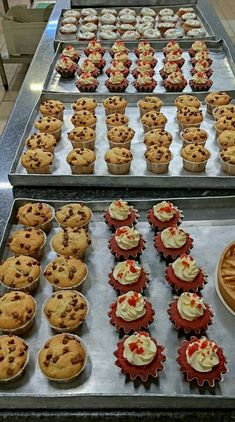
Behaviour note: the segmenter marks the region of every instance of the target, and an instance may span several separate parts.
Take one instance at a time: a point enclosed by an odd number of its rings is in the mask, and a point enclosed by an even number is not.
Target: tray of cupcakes
[[[224,248],[234,240],[234,225],[235,197],[191,198],[168,200],[129,201],[120,199],[112,201],[75,202],[17,199],[13,204],[0,246],[0,281],[1,285],[0,310],[0,407],[4,407],[6,398],[16,406],[33,407],[40,396],[40,406],[58,407],[59,400],[63,407],[91,408],[99,401],[103,409],[117,403],[123,408],[131,406],[161,406],[162,400],[171,398],[168,407],[174,407],[177,403],[189,408],[196,396],[199,406],[208,406],[209,401],[216,407],[226,407],[233,403],[235,366],[232,358],[235,344],[233,334],[234,317],[223,306],[215,293],[215,269]],[[129,401],[119,400],[124,392]],[[100,367],[105,360],[101,378],[99,374]],[[61,403],[62,396],[67,402]]]
[[[9,179],[13,185],[60,186],[89,186],[184,187],[210,187],[230,188],[235,186],[235,169],[234,154],[235,144],[234,133],[235,121],[234,92],[221,92],[197,93],[193,95],[185,94],[167,94],[156,96],[145,96],[134,94],[110,95],[86,94],[82,96],[51,93],[42,94],[31,115],[22,138],[9,174]]]
[[[156,93],[175,92],[201,92],[211,90],[230,90],[235,89],[234,64],[232,58],[224,40],[213,41],[215,40],[175,41],[171,40],[167,42],[145,41],[126,43],[122,41],[110,42],[93,40],[87,43],[60,43],[57,49],[42,90],[48,91],[66,93],[88,92],[105,93],[112,92],[141,93],[152,92]]]
[[[94,39],[109,40],[113,41],[117,40],[134,41],[141,39],[176,39],[181,38],[186,39],[202,37],[208,39],[214,38],[214,32],[206,21],[197,5],[191,5],[184,7],[156,7],[152,8],[146,7],[118,8],[94,8],[72,9],[68,10],[62,9],[57,28],[54,43],[56,47],[60,41],[90,41]]]

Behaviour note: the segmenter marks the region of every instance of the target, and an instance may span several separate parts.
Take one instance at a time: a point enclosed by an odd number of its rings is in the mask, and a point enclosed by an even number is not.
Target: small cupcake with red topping
[[[128,49],[123,41],[116,41],[113,45],[111,49],[109,51],[110,54],[112,58],[113,58],[116,53],[127,53],[127,56],[129,51]]]
[[[85,49],[84,50],[85,55],[88,56],[92,53],[97,52],[101,54],[103,56],[105,54],[105,50],[97,40],[91,40],[88,44],[87,48]]]
[[[165,278],[168,283],[177,293],[186,292],[197,292],[201,290],[206,282],[206,276],[203,269],[198,266],[195,260],[191,255],[183,254],[166,268],[165,274]]]
[[[208,61],[210,65],[212,65],[213,61],[209,56],[209,54],[208,50],[204,50],[197,52],[195,55],[190,61],[193,66],[195,66],[195,64],[199,61],[203,60],[204,62],[204,60]]]
[[[168,75],[167,77],[162,83],[167,92],[182,92],[187,85],[187,81],[181,71],[177,71]]]
[[[138,44],[137,48],[134,48],[134,53],[138,59],[139,57],[139,55],[144,52],[148,51],[153,53],[153,55],[155,51],[154,48],[153,49],[148,41],[142,41]]]
[[[151,68],[153,68],[155,67],[157,63],[157,60],[158,59],[154,58],[154,53],[151,51],[144,51],[139,54],[139,60],[142,61],[146,62],[150,64]]]
[[[171,73],[176,72],[181,72],[181,71],[177,63],[170,61],[166,61],[162,69],[160,69],[159,73],[163,80],[165,80]]]
[[[125,67],[129,69],[132,63],[132,62],[129,58],[128,53],[124,51],[125,52],[119,52],[114,54],[114,61],[122,62]]]
[[[95,92],[99,84],[99,83],[95,77],[93,77],[91,73],[87,72],[88,73],[82,73],[79,77],[77,81],[75,83],[76,87],[78,88],[80,92]]]
[[[88,59],[93,62],[96,67],[102,72],[102,71],[106,64],[106,62],[103,58],[102,54],[98,52],[94,51],[88,55]]]
[[[208,53],[207,45],[206,47],[205,41],[197,40],[192,44],[190,49],[188,51],[189,55],[191,58],[195,57],[196,53],[200,52],[201,51],[207,51]]]
[[[189,82],[190,88],[191,86],[192,91],[196,92],[207,91],[209,90],[213,83],[212,80],[209,79],[206,73],[202,72],[197,72],[193,74],[192,78]]]
[[[152,77],[152,73],[146,72],[144,73],[140,73],[137,77],[133,84],[137,92],[153,92],[157,85],[157,81]]]
[[[202,72],[206,74],[209,79],[214,71],[210,68],[210,64],[209,61],[205,60],[201,60],[197,62],[196,62],[195,66],[191,69],[191,74],[194,75],[195,73]]]
[[[120,262],[118,262],[109,275],[109,284],[117,291],[121,294],[125,293],[131,290],[137,292],[141,293],[146,286],[149,280],[149,274],[134,260],[130,259]]]
[[[183,254],[187,254],[193,246],[193,241],[189,234],[184,231],[176,226],[172,226],[167,228],[166,228],[157,234],[154,238],[154,245],[157,251],[165,258],[174,260]]]
[[[117,71],[122,73],[125,79],[129,74],[129,68],[125,67],[123,63],[124,62],[116,61],[118,60],[113,60],[109,68],[107,68],[105,72],[108,77],[113,73],[115,73]]]
[[[162,202],[155,204],[148,212],[147,219],[151,227],[156,231],[160,231],[164,229],[173,225],[180,225],[182,221],[183,216],[183,212],[175,206],[171,202],[167,201],[162,201]]]
[[[123,226],[127,226],[132,227],[136,225],[139,217],[138,211],[132,206],[129,205],[127,201],[122,201],[124,200],[120,199],[116,201],[113,201],[109,206],[109,207],[104,216],[106,224],[107,224],[112,231],[114,231],[118,228]]]
[[[124,336],[117,345],[117,349],[114,353],[116,358],[115,364],[121,369],[121,373],[129,377],[132,382],[139,378],[142,382],[146,382],[149,379],[156,378],[160,371],[164,370],[164,366],[163,364],[166,359],[165,355],[163,354],[164,348],[156,339],[150,337],[149,333],[144,331],[142,332],[136,332],[129,336]]]
[[[117,71],[115,71],[111,73],[109,77],[105,82],[105,86],[107,87],[110,92],[115,92],[119,93],[121,92],[125,92],[126,89],[129,83],[128,81],[121,72]]]
[[[147,329],[150,324],[154,321],[154,315],[155,313],[150,302],[140,293],[132,291],[128,291],[128,292],[117,297],[116,301],[110,305],[110,310],[108,314],[110,318],[110,323],[115,326],[116,330],[124,332],[126,335],[134,331],[139,331],[143,329]]]
[[[168,42],[165,48],[163,48],[163,52],[164,56],[167,56],[170,52],[175,51],[180,51],[182,55],[183,51],[180,47],[179,43],[176,41],[172,40]]]
[[[202,337],[199,339],[195,337],[191,337],[190,341],[184,340],[178,350],[177,364],[179,364],[181,372],[183,372],[188,382],[195,381],[198,386],[209,385],[210,387],[214,387],[216,382],[222,381],[222,375],[228,371],[226,367],[227,360],[222,349],[212,340],[207,339],[206,337]]]
[[[67,79],[73,78],[77,69],[77,67],[76,63],[72,61],[69,57],[63,56],[61,55],[59,59],[56,64],[56,71],[60,74],[62,78]]]
[[[176,329],[182,331],[186,334],[190,333],[195,334],[201,334],[201,332],[207,330],[208,326],[212,324],[212,320],[213,314],[208,304],[204,300],[200,295],[199,297],[196,293],[188,292],[183,292],[179,297],[175,297],[169,306],[168,311],[170,321],[173,323]]]
[[[83,73],[89,73],[95,78],[97,78],[99,76],[100,72],[99,70],[91,60],[87,59],[86,58],[80,66],[79,67],[77,72],[79,76],[80,75]]]
[[[114,234],[109,241],[109,248],[117,260],[138,259],[141,255],[145,247],[145,241],[139,231],[131,227],[127,226],[124,226],[117,229]]]
[[[80,53],[71,45],[67,45],[62,51],[62,56],[64,56],[70,58],[74,63],[78,63],[80,57]]]
[[[154,74],[154,71],[149,63],[144,61],[139,60],[136,64],[138,66],[132,71],[132,75],[135,79],[139,76],[138,75],[147,73],[151,76],[155,75]]]
[[[185,60],[182,56],[182,51],[181,49],[179,50],[173,50],[166,54],[165,59],[164,58],[163,63],[166,63],[167,61],[171,61],[177,64],[180,68],[184,65],[185,61]]]

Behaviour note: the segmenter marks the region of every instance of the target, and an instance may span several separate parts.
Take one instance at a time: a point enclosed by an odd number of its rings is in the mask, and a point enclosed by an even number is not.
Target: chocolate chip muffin
[[[58,232],[53,236],[51,241],[51,245],[54,250],[58,255],[71,256],[78,259],[84,257],[87,250],[91,244],[91,240],[89,235],[85,229],[81,228],[74,227],[74,228],[69,227],[63,229]]]
[[[34,319],[36,310],[36,303],[32,296],[28,294],[21,291],[16,292],[11,290],[10,292],[3,294],[0,298],[0,328],[3,332],[21,335],[30,329],[33,324]]]
[[[221,91],[217,92],[211,92],[205,97],[205,101],[207,105],[207,112],[211,114],[216,107],[220,106],[227,105],[231,102],[232,98],[230,97],[228,93]]]
[[[17,218],[19,223],[26,227],[33,227],[38,228],[42,230],[47,234],[51,229],[52,225],[52,221],[54,217],[55,212],[53,207],[45,203],[40,202],[36,203],[27,203],[19,208],[17,214]]]
[[[58,257],[48,264],[44,271],[44,275],[46,279],[53,287],[54,291],[65,289],[75,289],[81,285],[85,280],[87,276],[88,272],[87,267],[84,262],[79,259],[76,259],[71,256],[66,257],[62,255]]]
[[[67,204],[60,208],[56,211],[56,217],[57,221],[60,225],[62,228],[67,227],[81,227],[88,228],[89,223],[92,217],[92,213],[91,209],[83,204],[79,203],[70,203],[72,204]]]
[[[113,128],[113,127],[120,126],[128,126],[129,120],[127,116],[123,114],[117,113],[112,113],[114,114],[109,114],[106,119],[107,130],[109,130]]]
[[[132,140],[135,134],[134,130],[126,126],[116,126],[114,127],[108,131],[107,136],[109,143],[110,148],[119,147],[123,147],[129,149],[130,149],[131,143]]]
[[[228,147],[235,146],[235,131],[231,130],[225,130],[219,135],[217,140],[221,150],[227,149]]]
[[[47,100],[40,104],[39,110],[42,115],[46,117],[48,116],[50,117],[54,117],[62,121],[63,121],[63,114],[65,107],[63,103],[61,101],[57,100]]]
[[[76,112],[83,110],[89,111],[90,112],[94,114],[97,106],[97,102],[94,98],[88,97],[82,97],[72,103],[72,109]]]
[[[36,129],[38,129],[40,133],[50,133],[54,135],[57,141],[59,141],[61,137],[62,124],[61,120],[58,119],[54,117],[46,116],[48,117],[42,117],[37,121],[36,121],[34,125]]]
[[[85,347],[81,339],[77,336],[70,334],[58,334],[48,339],[40,351],[38,359],[40,368],[44,375],[48,378],[55,381],[70,381],[80,374],[80,372],[84,369],[86,362],[86,352]]]
[[[133,158],[132,153],[128,149],[121,147],[116,147],[106,152],[105,156],[105,160],[107,164],[108,168],[108,171],[113,174],[125,174],[129,173],[132,159]]]
[[[34,133],[34,134],[27,138],[25,142],[25,145],[27,149],[33,150],[38,149],[50,152],[53,154],[55,146],[57,145],[56,138],[55,139],[54,135],[47,133],[42,133],[38,134]]]
[[[16,336],[12,335],[4,335],[0,337],[0,382],[6,382],[18,379],[22,375],[27,364],[29,359],[29,350],[27,343],[22,339]]]
[[[225,105],[214,108],[212,112],[213,116],[215,120],[218,120],[223,117],[235,117],[235,105],[233,104],[227,104],[229,105]]]
[[[88,303],[84,296],[80,293],[74,290],[64,290],[52,294],[46,301],[43,308],[44,313],[49,323],[54,330],[60,332],[74,332],[82,323],[86,319],[88,312]]]
[[[95,142],[96,136],[95,130],[90,127],[82,127],[78,126],[71,130],[68,134],[68,138],[71,142],[72,145],[74,149],[79,148],[85,148],[93,150],[95,146]]]
[[[215,122],[216,135],[218,136],[225,130],[230,130],[234,131],[235,129],[235,117],[221,117],[220,119]]]
[[[152,111],[158,111],[158,113],[163,105],[163,104],[162,100],[157,97],[151,96],[146,96],[146,97],[138,101],[137,106],[139,107],[140,113],[141,116],[146,113]]]
[[[54,157],[54,155],[50,152],[39,149],[35,149],[33,150],[28,150],[22,154],[21,159],[21,163],[22,165],[26,170],[28,174],[51,174],[52,170],[52,165]]]
[[[68,154],[66,158],[67,162],[70,166],[73,174],[92,174],[94,171],[94,165],[96,157],[95,152],[86,148],[77,148],[75,149],[74,149]]]
[[[196,144],[192,144],[185,146],[187,147],[182,148],[181,155],[183,159],[183,167],[187,170],[191,171],[192,172],[200,172],[204,171],[208,160],[210,156],[210,152],[202,145],[199,145],[195,143]]]
[[[167,122],[167,119],[165,115],[156,111],[151,111],[146,113],[141,117],[141,121],[145,133],[154,129],[159,129],[164,130]]]
[[[235,175],[235,146],[230,146],[232,147],[228,147],[226,150],[222,150],[220,153],[221,169],[226,173],[230,175]]]
[[[8,241],[8,245],[10,249],[16,256],[20,255],[31,256],[32,258],[39,259],[41,258],[44,252],[44,248],[46,240],[46,236],[44,232],[37,228],[27,228],[25,229],[17,230],[9,237]]]
[[[3,285],[8,289],[25,291],[27,292],[31,292],[36,289],[39,283],[41,269],[40,264],[37,260],[33,258],[28,256],[21,255],[17,257],[11,257],[4,261],[0,266],[0,280]]]
[[[184,146],[188,145],[189,144],[196,143],[201,145],[205,145],[206,142],[208,137],[208,133],[204,130],[196,127],[191,127],[183,129],[180,134],[182,141],[183,139]]]
[[[185,95],[183,95],[178,96],[175,100],[175,105],[177,108],[178,109],[182,109],[185,107],[192,107],[198,109],[200,108],[201,104],[201,103],[197,97],[190,95],[183,94]]]
[[[94,131],[96,128],[96,117],[92,112],[85,110],[82,110],[75,112],[71,119],[72,124],[76,127],[76,126],[91,127]]]
[[[103,105],[105,109],[105,112],[107,116],[111,114],[117,113],[121,114],[125,114],[125,112],[127,105],[127,100],[120,96],[110,96],[103,101]]]
[[[146,150],[145,155],[147,166],[147,170],[153,173],[159,174],[162,173],[166,173],[168,170],[170,161],[171,161],[172,156],[170,150],[164,146],[152,145]]]
[[[159,147],[163,146],[167,148],[169,148],[169,147],[172,142],[172,136],[168,131],[159,129],[156,129],[149,131],[145,134],[144,138],[144,142],[147,148],[148,148],[153,145],[157,145]]]
[[[182,109],[178,109],[177,114],[177,119],[180,131],[188,127],[197,127],[199,128],[202,121],[203,121],[203,117],[202,110],[199,110],[193,107],[183,107]]]

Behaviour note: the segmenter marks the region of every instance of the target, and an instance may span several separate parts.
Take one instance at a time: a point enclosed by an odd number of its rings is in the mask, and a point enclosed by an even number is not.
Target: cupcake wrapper
[[[119,175],[128,174],[130,170],[131,164],[131,162],[127,163],[119,164],[107,163],[108,169],[108,171],[112,174]]]
[[[163,68],[161,69],[160,69],[159,73],[162,79],[164,80],[170,75],[166,73]]]
[[[129,250],[122,250],[117,244],[115,240],[115,236],[113,235],[109,241],[109,245],[108,246],[115,258],[120,261],[130,259],[138,259],[141,255],[144,249],[145,249],[145,244],[146,242],[141,235],[140,240],[138,246]]]
[[[106,212],[104,216],[105,222],[109,227],[112,231],[114,231],[118,228],[123,226],[127,226],[132,227],[136,225],[139,217],[138,211],[133,208],[132,207],[130,214],[127,219],[123,220],[116,220],[112,218],[111,217],[108,210]]]
[[[178,294],[184,292],[194,292],[196,293],[202,289],[206,283],[206,275],[205,275],[203,270],[199,268],[199,272],[196,278],[191,282],[187,282],[183,281],[176,277],[173,271],[172,265],[169,265],[166,269],[165,274],[165,278],[166,280],[170,285]]]
[[[95,164],[94,162],[88,165],[70,165],[72,173],[73,174],[93,174],[94,172],[94,164]]]
[[[213,83],[211,80],[208,80],[207,83],[198,85],[199,84],[195,84],[191,79],[189,82],[189,84],[193,92],[197,92],[208,91],[211,87]]]
[[[177,209],[177,213],[175,214],[171,220],[163,222],[159,220],[154,216],[154,212],[153,209],[150,209],[147,216],[147,219],[149,223],[153,230],[158,231],[160,231],[164,229],[173,225],[180,225],[184,216],[182,212],[182,211],[175,207]]]
[[[176,249],[170,248],[166,248],[161,240],[161,232],[154,237],[154,245],[158,252],[162,254],[164,258],[168,258],[169,257],[173,259],[174,260],[181,255],[187,253],[189,253],[191,248],[193,247],[193,239],[188,235],[190,234],[186,233],[186,243],[180,248]]]
[[[139,82],[135,81],[134,82],[133,84],[135,88],[138,92],[154,92],[152,91],[156,88],[157,84],[156,80],[153,79],[151,84],[150,85],[146,85],[144,86],[137,83]]]
[[[166,80],[164,80],[163,83],[162,83],[167,92],[182,92],[187,85],[187,81],[185,81],[180,84],[171,84]]]
[[[101,73],[106,64],[106,62],[103,58],[100,63],[94,65],[99,69],[100,73]]]
[[[205,304],[206,308],[204,311],[204,315],[192,321],[189,321],[182,318],[178,311],[177,306],[178,298],[171,302],[167,311],[169,316],[170,321],[172,322],[177,330],[183,330],[185,334],[191,333],[199,335],[202,333],[200,332],[207,330],[208,326],[212,324],[212,320],[213,314],[211,310],[207,304]]]
[[[190,171],[196,173],[204,172],[207,164],[208,160],[206,160],[202,162],[194,162],[186,160],[183,157],[183,167],[188,171]]]
[[[223,172],[232,176],[235,176],[235,165],[228,162],[223,161],[221,158],[222,157],[218,157],[220,158],[221,169]]]
[[[128,68],[129,70],[130,66],[131,68],[132,62],[129,58],[125,63],[124,61],[124,66]]]
[[[65,79],[69,79],[74,78],[76,70],[77,70],[77,66],[74,66],[74,68],[70,70],[71,69],[67,70],[61,69],[57,67],[56,70],[60,75],[61,77]]]
[[[125,92],[126,89],[128,85],[129,84],[127,80],[124,80],[122,83],[118,84],[113,84],[108,80],[106,80],[105,83],[105,85],[111,93],[112,92],[118,93],[121,92]]]
[[[187,363],[186,354],[186,350],[189,344],[197,340],[197,337],[191,337],[190,341],[184,340],[181,345],[178,351],[177,363],[179,364],[181,372],[183,372],[188,382],[195,381],[200,387],[207,383],[211,387],[215,387],[215,382],[218,382],[222,380],[222,374],[228,372],[226,365],[227,362],[222,349],[219,347],[217,352],[219,359],[219,364],[214,367],[210,372],[205,373],[201,373],[195,370]]]
[[[159,344],[156,340],[152,338],[157,346],[157,353],[155,357],[151,363],[147,365],[139,366],[135,366],[131,364],[125,359],[123,355],[124,349],[124,342],[127,337],[126,335],[117,345],[117,350],[113,353],[116,358],[115,365],[121,368],[121,373],[124,375],[129,376],[130,380],[134,381],[138,378],[140,378],[142,382],[146,382],[150,378],[156,378],[160,371],[164,370],[164,367],[163,363],[166,359],[165,355],[163,354],[164,348],[163,346]]]
[[[79,82],[78,80],[75,84],[79,91],[82,92],[95,92],[99,84],[98,81],[95,82],[91,85],[86,86],[79,83]]]
[[[126,334],[128,334],[134,331],[140,331],[148,328],[148,327],[154,320],[154,315],[155,313],[152,307],[151,303],[145,300],[145,306],[146,312],[144,316],[136,320],[132,321],[124,321],[123,319],[116,316],[117,303],[115,302],[110,305],[111,310],[108,313],[109,318],[110,316],[110,321],[111,325],[115,326],[116,330],[118,331],[122,331]]]
[[[113,288],[115,290],[121,294],[123,294],[131,290],[132,291],[136,292],[141,293],[146,286],[147,288],[147,284],[149,281],[149,275],[150,274],[146,273],[142,268],[140,276],[137,282],[132,284],[124,285],[120,283],[114,278],[113,273],[110,273],[108,282]]]
[[[147,168],[148,171],[155,174],[160,174],[167,173],[169,167],[170,161],[165,163],[154,163],[149,160],[146,160]]]

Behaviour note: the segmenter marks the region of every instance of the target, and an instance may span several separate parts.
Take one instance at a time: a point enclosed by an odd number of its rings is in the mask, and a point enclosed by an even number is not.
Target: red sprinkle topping
[[[126,234],[128,232],[126,228],[125,227],[121,227],[116,230],[116,235],[119,236],[123,234]]]
[[[136,352],[138,354],[143,354],[144,352],[144,351],[143,347],[139,346],[138,341],[137,342],[133,342],[129,344],[129,347],[132,352]]]
[[[120,297],[118,300],[119,303],[122,303],[126,298],[126,296],[122,296],[124,297]]]
[[[135,292],[134,295],[131,296],[128,300],[128,304],[131,306],[135,307],[139,299],[139,296],[137,292]]]

